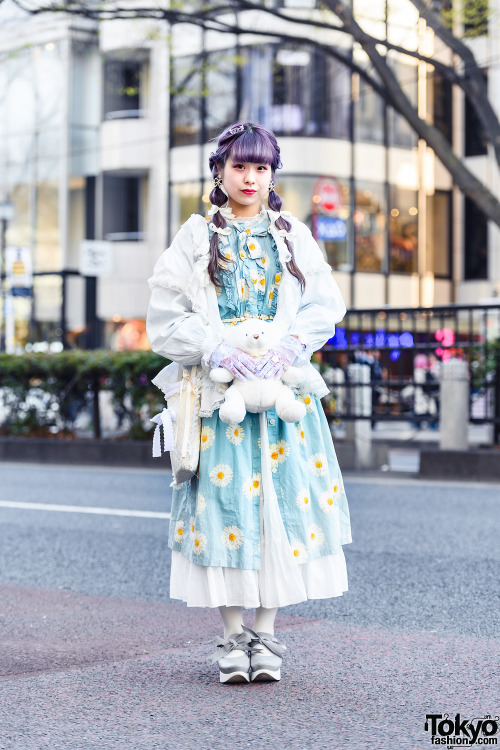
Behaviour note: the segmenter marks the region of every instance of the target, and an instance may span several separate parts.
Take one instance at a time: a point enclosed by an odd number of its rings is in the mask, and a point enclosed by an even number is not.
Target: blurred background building
[[[150,294],[146,283],[156,260],[191,212],[206,212],[211,184],[207,160],[217,133],[232,120],[253,120],[271,128],[279,138],[284,166],[276,183],[285,207],[310,226],[334,270],[348,307],[410,306],[476,302],[500,293],[499,234],[470,200],[463,198],[434,154],[359,76],[330,55],[308,46],[250,33],[235,35],[205,32],[192,25],[173,25],[143,20],[95,22],[84,19],[43,16],[28,19],[13,5],[0,7],[0,200],[14,204],[15,214],[6,227],[6,245],[30,248],[34,270],[34,296],[13,298],[16,346],[103,346],[119,348],[148,348],[144,320]],[[499,194],[497,171],[473,112],[461,93],[428,67],[405,56],[390,55],[395,74],[421,115],[434,123],[494,193]],[[417,49],[449,63],[449,51],[438,45],[410,2],[354,0],[356,18],[376,34],[408,49]],[[81,241],[105,240],[109,271],[97,279],[82,275]],[[499,30],[492,22],[490,32],[470,40],[479,61],[498,60]],[[365,55],[341,32],[325,31],[324,41],[367,66]],[[306,15],[316,12],[314,0],[284,0],[280,3]],[[491,100],[500,109],[500,88],[495,67],[487,69]],[[259,29],[277,33],[277,19],[258,19]]]

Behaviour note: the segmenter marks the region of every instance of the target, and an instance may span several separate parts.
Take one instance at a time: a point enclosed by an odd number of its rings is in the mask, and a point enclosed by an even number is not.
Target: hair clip
[[[234,135],[237,133],[244,131],[244,126],[242,123],[241,125],[229,129],[229,134]]]

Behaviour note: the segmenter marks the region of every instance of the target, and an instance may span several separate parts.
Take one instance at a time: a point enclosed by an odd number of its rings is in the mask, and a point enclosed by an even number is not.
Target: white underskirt
[[[262,604],[259,584],[260,570],[195,565],[179,551],[172,551],[172,563],[170,583],[170,598],[183,600],[189,607],[241,606],[248,609],[264,606],[268,608],[298,603],[310,599],[321,599],[339,596],[348,590],[346,564],[342,549],[338,554],[320,557],[298,566],[302,576],[304,592],[299,588],[294,595],[286,584],[280,592],[279,599]]]
[[[265,607],[270,608],[286,606],[311,599],[321,599],[339,596],[348,589],[345,557],[342,548],[337,554],[327,555],[298,564],[293,554],[283,523],[273,484],[269,454],[266,413],[260,414],[261,439],[261,488],[260,509],[261,569],[257,570],[212,566],[204,566],[193,563],[181,552],[173,550],[170,581],[170,598],[183,600],[190,607],[241,606],[245,608]]]

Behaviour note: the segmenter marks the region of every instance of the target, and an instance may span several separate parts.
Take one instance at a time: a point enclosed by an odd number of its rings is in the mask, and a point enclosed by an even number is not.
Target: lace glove
[[[223,342],[217,346],[210,356],[209,363],[211,368],[223,367],[233,374],[233,376],[241,380],[251,380],[256,378],[255,370],[256,362],[254,358],[245,352],[229,344]]]
[[[288,335],[280,340],[278,346],[268,352],[259,362],[257,366],[256,373],[259,378],[280,378],[283,374],[293,363],[297,356],[301,355],[305,348],[298,338],[292,335]]]

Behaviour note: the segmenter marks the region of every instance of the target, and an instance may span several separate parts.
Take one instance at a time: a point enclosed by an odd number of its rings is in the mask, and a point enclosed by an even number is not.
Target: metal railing
[[[370,419],[372,423],[385,420],[408,420],[416,424],[439,422],[439,405],[440,372],[443,361],[452,357],[466,360],[469,364],[470,384],[469,421],[473,423],[489,423],[494,425],[495,443],[500,438],[500,303],[483,305],[459,305],[416,308],[351,309],[336,330],[335,335],[320,352],[319,356],[322,373],[331,390],[331,398],[325,400],[325,410],[331,419]],[[371,410],[360,413],[355,390],[360,387],[371,388]],[[352,364],[366,364],[371,375],[367,384],[354,381]]]

